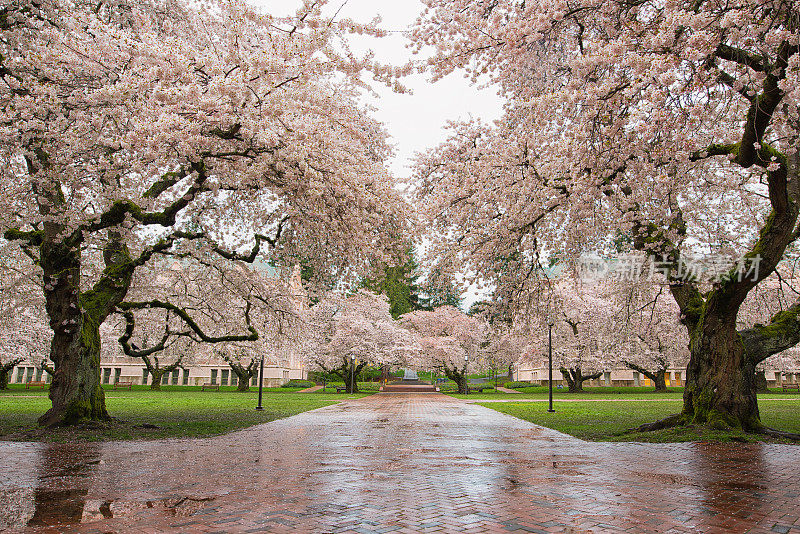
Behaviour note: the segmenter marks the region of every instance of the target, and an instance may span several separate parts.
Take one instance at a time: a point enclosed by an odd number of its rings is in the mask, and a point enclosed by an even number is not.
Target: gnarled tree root
[[[800,441],[800,434],[784,431],[779,430],[768,427],[762,427],[757,433],[769,435],[773,437],[777,437],[791,440]]]
[[[627,432],[648,432],[684,425],[685,422],[681,414],[674,414],[662,419],[651,423],[647,423],[627,430]],[[786,431],[779,430],[764,426],[752,432],[778,438],[800,441],[800,434]]]
[[[647,423],[633,428],[628,429],[628,432],[645,432],[654,431],[666,428],[670,428],[684,424],[680,414],[674,414],[662,419],[651,423]]]

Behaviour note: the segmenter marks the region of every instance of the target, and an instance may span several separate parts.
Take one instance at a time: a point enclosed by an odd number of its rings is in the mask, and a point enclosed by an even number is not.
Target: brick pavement
[[[587,443],[485,408],[438,394],[381,394],[338,404],[212,439],[72,445],[0,443],[0,528],[16,525],[23,532],[275,532],[436,533],[457,532],[773,532],[800,533],[800,448],[783,444],[673,444]]]

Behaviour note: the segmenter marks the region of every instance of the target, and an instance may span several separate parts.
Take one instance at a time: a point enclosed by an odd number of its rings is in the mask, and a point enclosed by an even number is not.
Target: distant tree
[[[0,360],[0,390],[4,390],[8,388],[9,378],[10,373],[13,369],[13,368],[25,359],[21,357],[13,357],[6,361]]]
[[[666,391],[666,373],[671,368],[684,367],[689,359],[689,339],[685,329],[680,323],[680,310],[669,294],[665,284],[660,286],[638,280],[634,282],[614,284],[612,293],[606,295],[620,331],[619,352],[622,364],[652,381],[656,392]]]
[[[40,271],[30,271],[24,267],[25,259],[23,252],[14,244],[5,242],[0,245],[0,389],[6,389],[14,367],[27,359],[33,362],[46,358],[50,332],[45,314],[42,310],[44,303]]]
[[[390,305],[390,313],[395,320],[402,315],[423,307],[421,301],[417,284],[418,272],[418,266],[414,257],[412,249],[408,249],[405,263],[394,265],[382,264],[382,275],[375,278],[365,278],[362,283],[363,287],[388,297]]]
[[[358,389],[355,379],[367,365],[405,365],[420,350],[416,336],[398,325],[391,315],[388,297],[377,295],[365,289],[352,295],[330,294],[309,310],[309,316],[305,328],[305,358],[309,365],[340,378],[344,381],[348,391],[357,393]]]
[[[421,351],[416,354],[416,362],[419,367],[440,369],[446,376],[457,384],[459,393],[466,393],[469,372],[477,368],[479,351],[485,341],[487,333],[485,323],[477,318],[468,316],[454,306],[443,306],[431,311],[420,310],[405,315],[399,320],[403,326],[420,336]]]
[[[451,306],[455,308],[460,308],[462,301],[462,293],[459,288],[453,277],[444,273],[438,269],[434,269],[429,274],[426,281],[422,286],[422,291],[426,296],[420,300],[420,309],[431,311],[442,306]]]

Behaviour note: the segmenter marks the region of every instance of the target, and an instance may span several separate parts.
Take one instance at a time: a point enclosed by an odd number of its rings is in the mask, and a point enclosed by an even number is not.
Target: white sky
[[[398,153],[391,163],[391,169],[398,178],[404,179],[410,175],[409,164],[414,154],[436,145],[445,139],[444,127],[447,121],[477,117],[490,122],[501,116],[503,100],[497,95],[496,89],[481,89],[470,84],[461,73],[456,73],[434,84],[430,83],[425,75],[410,76],[402,81],[414,94],[398,94],[380,85],[374,85],[380,99],[369,98],[368,102],[376,108],[374,116],[386,125]],[[338,15],[360,22],[369,22],[377,16],[382,17],[381,28],[394,32],[384,38],[360,37],[352,40],[353,48],[358,52],[372,49],[375,53],[377,62],[403,66],[412,56],[411,51],[406,48],[407,40],[401,32],[405,30],[413,23],[424,6],[419,0],[348,0]],[[290,15],[302,4],[299,0],[252,0],[273,15]],[[332,0],[327,7],[332,14],[346,0]]]

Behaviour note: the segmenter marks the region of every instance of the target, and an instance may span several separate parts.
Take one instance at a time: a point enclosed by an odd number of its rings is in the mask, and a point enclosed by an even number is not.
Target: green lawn
[[[624,441],[667,442],[713,440],[718,441],[761,441],[764,437],[734,432],[712,431],[703,428],[683,427],[643,433],[625,431],[642,424],[658,420],[680,411],[682,403],[679,397],[672,400],[637,401],[626,395],[624,400],[588,399],[585,395],[582,402],[554,402],[555,413],[547,413],[547,402],[485,402],[480,405],[589,441]],[[800,433],[800,396],[788,400],[762,395],[759,399],[759,407],[763,423],[773,428]],[[781,441],[770,438],[766,441]]]
[[[0,392],[0,439],[23,441],[53,441],[155,439],[175,437],[207,437],[297,414],[309,410],[329,405],[337,401],[365,396],[329,393],[298,393],[292,388],[265,388],[263,398],[264,411],[255,411],[258,395],[256,390],[246,393],[240,393],[229,387],[219,392],[213,391],[200,392],[199,388],[166,386],[160,391],[151,391],[146,386],[127,390],[106,390],[106,402],[109,413],[118,420],[110,424],[78,429],[58,429],[46,432],[36,427],[36,419],[51,406],[45,390],[28,390],[13,386],[8,390]]]
[[[623,388],[601,387],[586,388],[583,393],[569,393],[564,389],[553,389],[554,400],[565,399],[570,400],[585,399],[681,399],[683,394],[683,388],[669,388],[667,393],[655,393],[653,387],[635,387]],[[481,399],[490,399],[494,400],[501,399],[517,400],[522,399],[548,399],[548,387],[536,386],[519,389],[520,393],[504,393],[491,390],[480,393],[471,393],[467,396],[462,394],[451,395],[458,398]]]

